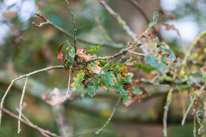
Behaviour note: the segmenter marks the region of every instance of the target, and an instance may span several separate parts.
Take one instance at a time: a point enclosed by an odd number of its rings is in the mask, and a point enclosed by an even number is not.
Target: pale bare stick
[[[20,101],[19,109],[19,113],[18,126],[18,133],[20,133],[21,129],[20,125],[21,123],[20,122],[22,121],[20,121],[22,113],[22,106],[23,100],[25,93],[28,80],[28,78],[27,76],[23,87],[22,95]]]
[[[29,77],[29,76],[43,72],[44,72],[55,69],[64,69],[64,66],[62,65],[58,65],[56,66],[52,66],[38,70],[36,70],[27,74],[22,75],[18,77],[17,78],[12,80],[9,86],[3,96],[1,100],[1,102],[0,107],[3,108],[3,104],[6,97],[12,86],[14,82],[21,79],[25,77]],[[2,112],[0,109],[0,126],[1,124]]]
[[[27,120],[21,119],[20,120],[21,122],[31,127],[32,128],[36,129],[37,130],[42,134],[44,134],[48,136],[50,136],[61,137],[57,135],[56,134],[51,132],[48,130],[43,129],[34,124],[30,122],[25,121]],[[19,117],[15,114],[4,108],[0,108],[1,111],[16,119],[19,119]]]
[[[131,50],[128,50],[128,52],[135,54],[139,56],[146,56],[146,54],[142,53],[138,53]]]
[[[191,102],[184,115],[181,123],[182,125],[182,127],[185,123],[186,118],[189,112],[193,105],[195,98],[194,97],[192,98],[191,96]]]
[[[169,91],[169,92],[167,96],[166,105],[164,107],[163,124],[163,133],[164,137],[165,137],[169,136],[167,134],[167,119],[168,115],[169,107],[171,103],[172,97],[173,89],[172,87]]]
[[[68,86],[65,98],[64,97],[63,102],[66,100],[69,94],[70,86],[71,74],[71,70],[73,69],[69,69],[69,73]]]
[[[98,134],[103,131],[106,126],[108,125],[112,118],[117,109],[118,106],[121,100],[121,98],[120,96],[116,104],[115,105],[115,106],[110,116],[103,126],[94,133],[97,134]]]

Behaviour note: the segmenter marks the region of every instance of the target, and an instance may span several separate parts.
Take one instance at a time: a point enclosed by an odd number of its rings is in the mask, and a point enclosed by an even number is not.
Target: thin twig
[[[142,53],[138,53],[131,50],[128,50],[129,52],[135,54],[139,56],[146,56],[146,54]]]
[[[196,134],[196,125],[197,121],[196,118],[196,114],[194,114],[194,120],[193,125],[194,123],[193,128],[193,136],[196,137],[197,137]]]
[[[69,94],[70,86],[71,74],[71,70],[73,69],[69,69],[69,73],[68,86],[65,98],[64,98],[63,102],[67,99],[68,95],[71,95]]]
[[[62,65],[58,65],[56,66],[52,66],[38,70],[36,70],[27,74],[22,75],[18,77],[17,78],[12,80],[9,86],[3,96],[1,100],[1,102],[0,107],[3,108],[3,104],[6,97],[11,88],[15,81],[19,80],[25,77],[29,77],[29,76],[43,72],[44,72],[55,69],[64,69],[64,66]],[[0,124],[1,126],[2,113],[1,109],[0,112]]]
[[[115,105],[115,106],[110,116],[103,126],[94,133],[97,134],[98,134],[104,130],[104,128],[108,125],[112,118],[114,114],[115,113],[118,106],[121,100],[121,98],[120,96],[116,104]]]
[[[99,29],[101,32],[105,37],[108,41],[113,41],[104,28],[100,21],[99,17],[97,13],[94,13],[95,20],[99,28]]]
[[[116,19],[123,29],[131,39],[139,45],[140,44],[142,45],[142,41],[138,39],[135,33],[133,32],[132,31],[126,23],[121,17],[121,16],[114,11],[108,6],[110,5],[108,5],[103,1],[105,0],[100,0],[100,4]],[[141,45],[140,47],[145,54],[149,54],[148,53],[147,49],[142,46]]]
[[[144,10],[140,4],[136,1],[132,0],[125,0],[127,1],[133,5],[142,15],[147,23],[148,25],[150,23],[150,19],[149,18],[146,14]],[[162,38],[160,34],[155,27],[152,27],[153,30],[157,35],[161,42]]]
[[[196,97],[191,97],[191,102],[184,115],[181,123],[182,125],[182,127],[185,123],[186,118],[189,112],[193,105],[195,98]]]
[[[21,125],[20,121],[22,113],[22,106],[23,100],[25,93],[28,80],[28,78],[27,76],[23,87],[22,95],[20,101],[19,110],[19,114],[18,127],[18,132],[19,134],[21,130],[20,123]]]
[[[76,36],[77,30],[76,23],[74,19],[74,15],[72,10],[71,9],[70,5],[69,0],[65,0],[68,6],[68,9],[70,13],[72,18],[73,28],[73,37],[74,43],[75,53],[77,49],[76,43],[77,41]]]
[[[19,120],[23,123],[39,131],[40,133],[51,136],[59,137],[61,136],[56,135],[56,134],[51,132],[48,130],[43,129],[34,124],[30,122],[28,122],[22,119],[18,119],[20,118],[15,114],[4,108],[0,108],[0,110],[14,118]]]
[[[164,107],[163,124],[163,133],[164,137],[167,137],[167,119],[169,108],[172,98],[172,95],[173,89],[172,87],[169,91],[168,95],[167,96],[166,105]]]
[[[37,27],[40,27],[47,24],[49,25],[60,32],[67,36],[71,38],[73,38],[73,35],[62,28],[56,25],[48,19],[45,17],[40,13],[35,13],[35,15],[41,18],[45,23],[41,24],[43,25],[38,25],[34,22],[32,22],[33,25]],[[103,43],[99,42],[92,42],[76,37],[76,40],[78,40],[78,42],[84,43],[90,45],[95,45],[93,46],[99,45],[107,47],[117,48],[118,49],[123,47],[123,45],[119,43],[107,43],[101,42]]]
[[[129,47],[127,48],[121,49],[120,51],[111,56],[97,57],[91,59],[84,62],[90,63],[88,62],[92,62],[98,60],[109,60],[117,57],[126,53],[132,48],[134,47]]]
[[[100,3],[112,16],[116,19],[123,29],[127,34],[133,41],[138,41],[136,42],[141,43],[141,41],[137,38],[135,33],[132,32],[132,31],[126,23],[121,17],[121,16],[114,11],[112,11],[114,10],[110,8],[109,5],[108,5],[102,0],[100,2]]]

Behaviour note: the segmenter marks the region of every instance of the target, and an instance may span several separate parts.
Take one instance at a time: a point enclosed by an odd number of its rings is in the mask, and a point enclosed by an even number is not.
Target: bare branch
[[[167,96],[166,105],[165,104],[164,109],[163,124],[163,133],[164,137],[165,137],[169,136],[167,134],[167,118],[170,104],[172,99],[172,95],[173,89],[171,88]]]
[[[76,23],[74,19],[74,15],[73,12],[70,7],[69,0],[65,0],[68,6],[68,9],[71,15],[73,24],[73,37],[74,43],[75,53],[77,49],[76,43],[77,41],[76,36],[77,30]]]
[[[110,116],[103,126],[94,133],[97,134],[98,134],[104,130],[104,128],[108,125],[112,118],[117,109],[118,106],[121,100],[121,98],[120,96],[116,104],[115,105],[113,110]]]
[[[49,25],[60,32],[67,36],[71,38],[73,38],[73,35],[62,28],[56,25],[45,17],[40,13],[35,13],[35,15],[39,17],[45,22],[47,22],[43,24],[45,25],[48,24]],[[95,45],[93,46],[99,45],[107,47],[117,48],[118,49],[123,47],[123,45],[119,43],[107,43],[101,42],[103,43],[99,42],[91,42],[77,37],[76,40],[78,40],[78,42],[84,43],[90,45]],[[40,26],[36,24],[34,22],[31,24],[33,24],[37,27],[39,27],[44,26],[42,25]]]
[[[132,32],[132,31],[126,23],[121,17],[121,16],[114,11],[108,6],[110,5],[108,5],[102,0],[100,2],[100,3],[112,16],[116,19],[123,29],[132,40],[137,42],[140,43],[142,42],[137,38],[135,33]]]
[[[28,80],[28,78],[27,76],[23,87],[22,95],[20,101],[19,110],[19,114],[18,127],[18,133],[20,133],[21,129],[20,125],[20,121],[22,113],[22,108],[23,98],[25,93]]]
[[[14,118],[19,120],[23,123],[37,130],[42,134],[44,134],[48,136],[50,136],[61,137],[57,135],[56,134],[51,132],[48,130],[43,129],[34,124],[30,122],[27,122],[27,121],[23,119],[19,119],[19,117],[15,114],[4,108],[0,108],[0,110]]]
[[[95,20],[101,32],[105,37],[108,41],[113,41],[104,28],[100,21],[99,17],[97,13],[94,13]]]
[[[195,100],[196,99],[191,97],[191,101],[190,104],[185,113],[181,123],[182,125],[182,127],[185,123],[186,118],[189,112],[192,107]]]
[[[69,94],[70,89],[70,85],[71,75],[71,70],[73,69],[69,69],[69,73],[68,86],[67,90],[66,95],[63,101],[64,102],[71,93]]]
[[[27,74],[22,75],[17,78],[12,80],[9,86],[3,96],[1,100],[1,102],[0,107],[3,108],[3,104],[6,97],[12,86],[15,81],[22,79],[22,78],[31,76],[35,74],[37,74],[43,72],[44,72],[55,69],[64,69],[64,66],[60,65],[56,66],[52,66],[38,70],[31,72]],[[1,124],[2,112],[0,109],[0,126]]]
[[[144,10],[140,4],[136,1],[132,0],[125,0],[127,1],[133,5],[142,15],[147,23],[148,25],[150,23],[150,19],[149,18],[144,11]],[[161,42],[162,38],[160,34],[155,27],[152,27],[152,28],[157,35]]]
[[[146,56],[146,54],[140,53],[135,52],[131,50],[128,50],[129,52],[139,56]]]

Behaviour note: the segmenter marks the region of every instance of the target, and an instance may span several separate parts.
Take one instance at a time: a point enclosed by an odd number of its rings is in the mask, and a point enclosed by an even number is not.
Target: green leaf
[[[152,66],[148,64],[143,64],[145,65],[141,64],[137,64],[138,69],[140,69],[146,72],[150,72],[155,70],[156,69]]]
[[[74,84],[71,86],[77,90],[83,89],[84,87],[83,83],[82,82],[84,79],[85,74],[83,70],[80,70],[79,73],[78,73],[74,83]]]
[[[179,58],[178,56],[177,61],[180,62],[181,60],[180,56]]]
[[[144,92],[138,87],[133,87],[133,93],[135,93],[139,95],[140,95]]]
[[[122,84],[121,86],[119,82],[116,82],[115,85],[116,90],[119,91],[121,96],[124,100],[124,101],[128,101],[130,98],[128,95],[128,90],[127,92],[124,88],[123,90]]]
[[[149,23],[148,27],[150,28],[156,25],[157,24],[158,12],[156,10],[153,14],[153,20]]]
[[[96,46],[95,46],[91,49],[86,52],[90,53],[93,52],[99,49],[100,47],[100,45]]]
[[[102,77],[105,83],[108,87],[112,87],[114,84],[115,77],[113,72],[112,71],[108,71],[107,73],[105,70],[103,75],[102,73]]]
[[[160,71],[164,73],[168,71],[168,67],[164,64],[158,61],[157,57],[153,55],[148,55],[150,56],[146,56],[146,63],[149,64],[154,67]]]
[[[96,92],[97,88],[95,84],[93,82],[89,82],[86,86],[85,89],[88,93],[89,96],[93,97]]]

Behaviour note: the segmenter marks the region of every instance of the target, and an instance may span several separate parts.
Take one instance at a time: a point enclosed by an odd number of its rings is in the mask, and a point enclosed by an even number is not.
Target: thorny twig
[[[62,28],[56,25],[48,19],[45,17],[40,13],[35,13],[35,15],[41,18],[44,22],[42,23],[39,24],[41,25],[38,25],[34,22],[32,22],[33,25],[37,27],[42,27],[42,26],[47,24],[49,25],[60,32],[67,36],[71,38],[73,38],[73,35]],[[97,42],[93,42],[89,41],[76,37],[76,40],[78,40],[78,42],[84,43],[90,45],[99,45],[107,47],[117,48],[118,49],[123,47],[122,44],[116,43],[107,43],[101,42],[103,43]]]

